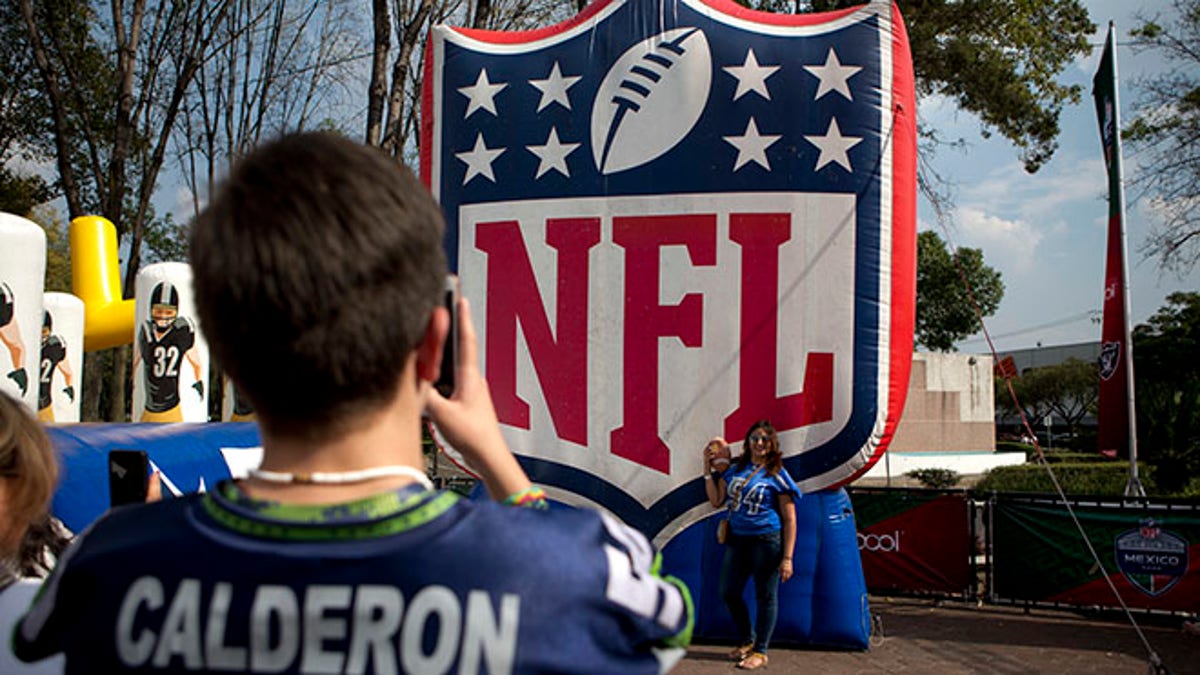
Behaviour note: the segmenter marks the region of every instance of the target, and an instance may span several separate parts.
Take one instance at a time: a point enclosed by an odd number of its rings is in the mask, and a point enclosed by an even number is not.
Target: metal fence
[[[1129,608],[1175,612],[1200,611],[1200,500],[1112,498],[1069,496],[1066,502],[1054,495],[903,488],[849,488],[859,532],[859,547],[868,589],[878,593],[926,594],[1032,605],[1119,607],[1122,599]]]

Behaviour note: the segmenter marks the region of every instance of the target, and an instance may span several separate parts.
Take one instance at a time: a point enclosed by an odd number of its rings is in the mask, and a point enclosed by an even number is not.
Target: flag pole
[[[1135,391],[1132,336],[1130,327],[1131,305],[1130,278],[1128,264],[1123,159],[1121,139],[1119,80],[1116,52],[1116,36],[1115,23],[1110,20],[1108,37],[1112,45],[1113,97],[1113,110],[1115,131],[1113,141],[1117,176],[1114,197],[1117,201],[1120,223],[1120,235],[1124,316],[1123,326],[1125,347],[1123,363],[1126,373],[1129,463],[1129,473],[1124,496],[1145,497],[1145,492],[1139,476],[1137,445]]]
[[[1130,323],[1131,301],[1128,266],[1124,180],[1120,133],[1120,114],[1115,23],[1110,20],[1104,51],[1094,82],[1094,93],[1109,182],[1109,221],[1101,359],[1100,445],[1102,450],[1124,444],[1130,457],[1125,497],[1143,497],[1145,493],[1138,471],[1134,372]],[[1125,439],[1115,427],[1119,421],[1124,424]],[[1120,383],[1124,385],[1124,391],[1119,390]]]

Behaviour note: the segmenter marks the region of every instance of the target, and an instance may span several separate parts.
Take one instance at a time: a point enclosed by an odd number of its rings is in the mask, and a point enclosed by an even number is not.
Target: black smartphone
[[[444,396],[449,397],[455,389],[455,368],[457,361],[458,321],[457,303],[458,297],[458,278],[454,275],[447,275],[443,292],[443,302],[450,315],[450,326],[444,342],[439,376],[434,387]]]
[[[135,503],[144,503],[147,495],[149,463],[145,450],[110,450],[108,457],[108,470],[110,501],[111,507]]]

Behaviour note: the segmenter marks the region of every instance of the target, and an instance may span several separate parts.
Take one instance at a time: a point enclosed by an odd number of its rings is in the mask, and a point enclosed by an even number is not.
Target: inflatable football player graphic
[[[13,367],[6,375],[20,390],[22,397],[28,388],[28,375],[24,366],[24,346],[20,333],[20,325],[17,319],[15,309],[16,300],[14,294],[7,283],[0,282],[0,343],[6,348],[8,359]]]
[[[135,377],[141,372],[145,389],[144,403],[140,418],[144,422],[178,422],[184,419],[180,397],[180,375],[184,360],[193,368],[194,380],[191,387],[200,399],[204,400],[204,374],[196,345],[197,339],[196,330],[191,320],[179,314],[179,290],[169,281],[161,281],[154,286],[150,296],[150,317],[139,327],[134,349],[133,365]]]
[[[51,311],[43,309],[44,315],[40,353],[38,408],[38,417],[43,421],[55,421],[53,406],[53,388],[56,375],[63,380],[64,386],[61,391],[73,402],[75,398],[74,374],[68,355],[65,341],[62,336],[53,333],[54,323]]]

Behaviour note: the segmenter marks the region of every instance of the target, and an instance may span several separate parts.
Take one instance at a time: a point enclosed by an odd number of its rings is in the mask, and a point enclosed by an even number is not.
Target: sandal
[[[729,654],[729,659],[739,663],[747,657],[753,651],[753,643],[747,643],[733,649]]]
[[[752,670],[766,667],[769,660],[767,654],[759,652],[751,652],[737,664],[737,669]]]

